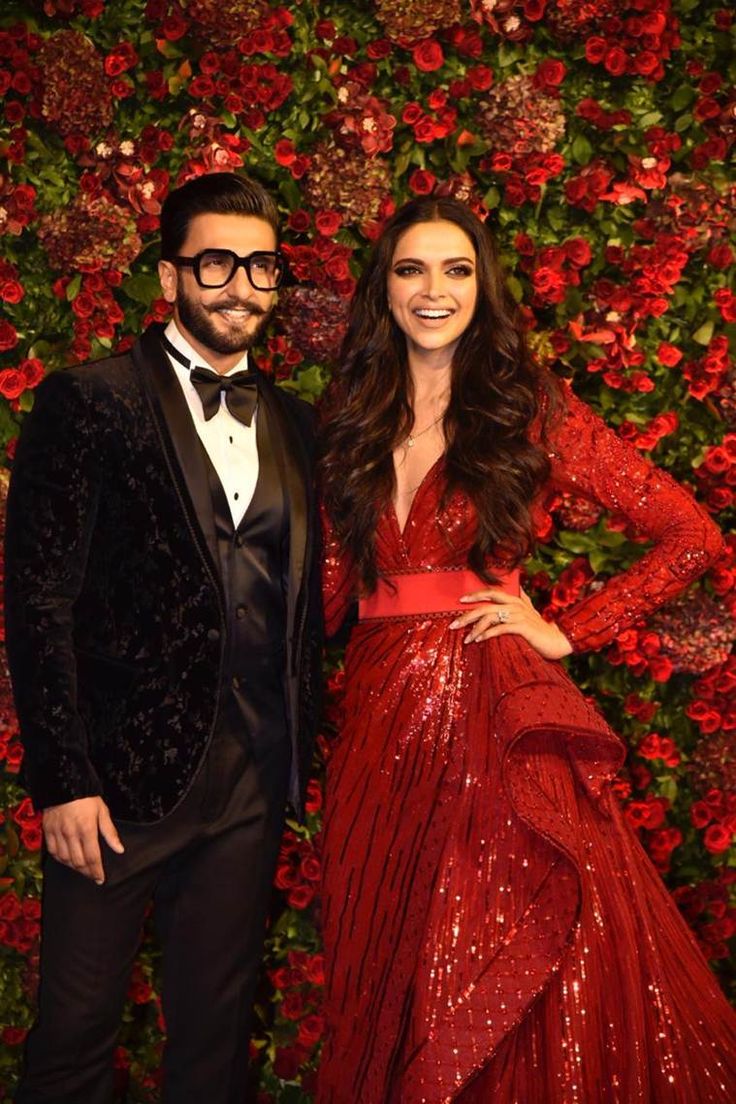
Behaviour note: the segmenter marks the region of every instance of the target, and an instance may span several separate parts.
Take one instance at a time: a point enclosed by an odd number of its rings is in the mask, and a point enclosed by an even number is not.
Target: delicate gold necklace
[[[413,448],[417,439],[426,433],[441,421],[444,417],[444,410],[440,415],[420,432],[413,434],[408,434],[405,442],[406,448]]]

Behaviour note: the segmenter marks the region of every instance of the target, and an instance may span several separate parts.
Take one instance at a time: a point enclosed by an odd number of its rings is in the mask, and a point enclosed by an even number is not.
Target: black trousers
[[[246,1091],[250,1015],[283,820],[289,769],[289,751],[282,743],[257,769],[238,739],[220,736],[214,740],[199,774],[181,805],[166,819],[151,826],[117,825],[126,850],[120,857],[103,844],[106,881],[101,887],[49,857],[45,857],[38,1020],[27,1039],[25,1072],[15,1098],[17,1104],[110,1104],[113,1090],[113,1055],[132,967],[139,944],[144,915],[152,899],[163,955],[162,1002],[168,1037],[163,1058],[163,1101],[168,1104],[242,1104]]]

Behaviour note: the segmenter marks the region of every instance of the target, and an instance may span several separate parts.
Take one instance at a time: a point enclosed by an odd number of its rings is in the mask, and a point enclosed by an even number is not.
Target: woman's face
[[[441,220],[416,224],[404,232],[397,242],[392,259],[387,282],[388,301],[393,318],[406,336],[410,353],[429,353],[443,350],[452,355],[462,335],[472,320],[477,298],[477,263],[473,243],[466,233],[452,221]]]

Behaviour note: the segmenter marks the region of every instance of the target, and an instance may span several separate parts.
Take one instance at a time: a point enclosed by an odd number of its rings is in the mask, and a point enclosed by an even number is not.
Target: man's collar
[[[171,319],[166,327],[164,334],[168,340],[189,363],[191,368],[201,364],[216,371],[212,364],[198,352],[192,346],[179,329],[174,319]],[[236,365],[223,375],[231,375],[239,371],[248,370],[248,354],[246,350]]]

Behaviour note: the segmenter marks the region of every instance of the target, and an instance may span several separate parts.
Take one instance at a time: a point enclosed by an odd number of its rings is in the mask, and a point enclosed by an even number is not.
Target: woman
[[[624,747],[555,661],[570,652],[600,647],[705,571],[722,547],[716,528],[688,494],[618,438],[586,406],[533,368],[486,228],[464,205],[446,198],[408,203],[389,222],[360,281],[324,430],[323,486],[327,536],[326,609],[329,630],[336,631],[354,594],[360,593],[360,618],[347,650],[344,727],[329,764],[324,849],[324,900],[328,1027],[318,1104],[699,1104],[736,1099],[736,1022],[685,924],[619,810],[608,785],[623,760]],[[623,515],[656,543],[636,564],[548,624],[519,589],[518,564],[532,545],[536,505],[549,487],[575,492]]]

